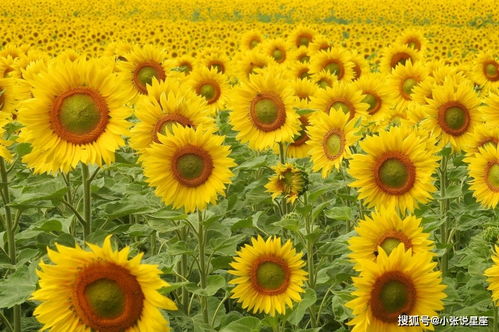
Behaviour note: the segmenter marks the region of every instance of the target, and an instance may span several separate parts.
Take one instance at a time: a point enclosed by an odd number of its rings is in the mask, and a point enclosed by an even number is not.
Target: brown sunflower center
[[[286,117],[285,107],[281,99],[277,96],[270,94],[258,94],[253,100],[250,105],[250,115],[255,126],[262,131],[268,132],[273,131],[279,128],[284,124]]]
[[[178,114],[167,114],[160,118],[157,122],[154,129],[154,136],[153,140],[159,144],[159,141],[157,135],[159,133],[164,134],[169,133],[173,133],[173,125],[181,125],[185,127],[194,127],[193,123],[186,117],[182,115]]]
[[[298,119],[300,119],[301,125],[300,131],[297,136],[291,144],[293,146],[300,146],[304,144],[308,139],[309,138],[306,132],[306,128],[309,123],[308,119],[304,116],[302,116]]]
[[[412,38],[407,41],[407,46],[416,50],[420,50],[421,49],[421,45],[420,41],[414,38]]]
[[[478,149],[479,147],[490,146],[497,147],[499,142],[498,138],[494,137],[489,137],[481,142],[477,145]]]
[[[343,76],[343,68],[342,64],[339,63],[334,61],[331,61],[325,65],[323,69],[328,72],[336,76],[337,76],[338,79],[341,79]]]
[[[279,49],[274,49],[272,53],[272,56],[276,62],[281,63],[285,60],[285,55],[284,51],[283,51]]]
[[[205,183],[209,178],[213,170],[213,161],[210,155],[204,150],[195,146],[187,146],[177,152],[173,159],[172,168],[173,173],[176,179],[182,184],[189,187],[196,187]]]
[[[252,49],[256,47],[260,42],[260,40],[256,39],[252,39],[249,44],[249,48]]]
[[[297,40],[297,47],[302,46],[308,46],[311,41],[311,36],[304,34],[305,35],[300,35]]]
[[[79,317],[86,325],[95,330],[107,332],[122,331],[136,324],[141,317],[144,303],[144,295],[136,277],[131,274],[127,269],[113,263],[106,263],[96,263],[86,267],[80,272],[76,281],[72,296],[73,305]]]
[[[385,273],[377,279],[373,287],[371,294],[370,304],[373,315],[378,319],[388,323],[393,323],[397,321],[399,315],[403,313],[410,314],[414,306],[416,298],[416,290],[412,281],[412,280],[402,273],[397,271],[384,272]]]
[[[413,186],[415,182],[415,167],[408,157],[397,152],[390,152],[381,157],[375,165],[375,181],[380,189],[387,193],[395,195],[401,195],[409,191]]]
[[[147,93],[146,85],[151,84],[153,78],[160,80],[164,80],[166,77],[166,75],[162,65],[154,61],[149,62],[145,62],[138,65],[134,72],[133,79],[135,85],[139,92],[143,94]]]
[[[498,63],[494,61],[490,61],[490,62],[484,64],[483,69],[484,73],[488,80],[492,81],[496,81],[499,80],[499,65]]]
[[[324,136],[323,145],[323,149],[325,154],[328,159],[333,160],[338,158],[342,153],[344,149],[345,141],[343,133],[337,129],[333,129]]]
[[[278,295],[283,293],[288,289],[290,278],[290,271],[287,263],[282,258],[271,256],[266,256],[258,259],[253,265],[250,278],[253,288],[263,295]]]
[[[490,166],[489,167],[487,174],[487,183],[490,189],[495,192],[499,192],[499,164],[495,163]]]
[[[308,63],[310,60],[310,56],[309,56],[305,54],[302,55],[298,57],[298,61],[301,63]]]
[[[355,80],[359,78],[362,74],[362,71],[360,66],[358,65],[360,64],[355,63],[353,69],[354,75],[353,80]]]
[[[397,65],[402,64],[400,65],[405,65],[408,60],[411,60],[411,55],[403,52],[400,52],[393,55],[390,62],[390,65],[392,69],[396,67]]]
[[[206,100],[208,104],[212,104],[216,102],[219,98],[221,93],[220,88],[217,83],[211,82],[209,82],[202,85],[198,88],[198,94],[204,97]]]
[[[410,100],[410,94],[411,94],[413,89],[418,83],[418,81],[413,78],[409,78],[405,80],[404,80],[402,84],[402,94],[405,99]]]
[[[109,110],[103,97],[95,91],[89,88],[77,88],[68,91],[57,97],[54,102],[50,116],[51,126],[58,136],[67,141],[76,144],[85,144],[93,142],[98,139],[105,130],[109,120]]]
[[[381,101],[379,97],[375,95],[370,93],[366,93],[364,99],[361,101],[368,104],[369,106],[368,111],[370,115],[374,114],[378,112],[381,106]]]
[[[219,73],[225,73],[225,66],[220,62],[212,62],[208,67],[211,69],[215,68]]]
[[[462,105],[458,103],[454,102],[450,102],[441,106],[438,113],[438,122],[443,131],[451,135],[455,136],[459,136],[465,133],[469,126],[470,122],[470,118],[469,111]]]

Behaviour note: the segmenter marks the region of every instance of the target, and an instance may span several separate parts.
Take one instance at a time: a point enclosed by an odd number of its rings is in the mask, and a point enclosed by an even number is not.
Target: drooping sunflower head
[[[363,76],[370,73],[370,68],[368,63],[366,59],[361,54],[356,52],[357,51],[349,51],[349,59],[353,64],[353,75],[352,80],[357,80]]]
[[[347,324],[353,326],[353,332],[370,331],[388,331],[398,329],[398,318],[401,314],[422,316],[420,315],[437,316],[436,311],[443,309],[442,299],[446,297],[444,290],[446,286],[442,284],[441,273],[434,271],[436,263],[432,262],[432,255],[427,252],[412,253],[412,250],[406,250],[402,242],[388,256],[380,246],[376,263],[369,260],[361,260],[363,268],[359,277],[353,277],[353,283],[356,289],[354,299],[345,305],[352,309],[355,317]]]
[[[114,159],[114,152],[120,146],[124,145],[123,135],[127,135],[129,124],[126,119],[130,114],[130,110],[124,106],[132,94],[121,77],[112,72],[112,68],[106,67],[100,68],[98,60],[88,61],[79,60],[75,62],[55,61],[33,81],[33,98],[24,102],[19,112],[19,121],[25,125],[21,132],[20,139],[31,144],[33,148],[31,152],[23,157],[24,161],[37,172],[45,172],[54,173],[58,171],[67,172],[74,168],[79,162],[99,165],[111,163]]]
[[[171,127],[172,133],[168,132],[164,135],[158,135],[160,143],[153,142],[151,147],[147,149],[143,159],[144,174],[149,184],[155,188],[156,195],[173,208],[183,208],[186,213],[205,209],[207,205],[216,203],[219,194],[224,196],[225,185],[231,182],[232,173],[229,169],[235,165],[234,160],[229,157],[230,151],[229,147],[222,144],[225,137],[213,135],[211,130],[207,130],[203,127],[193,128],[175,125]]]
[[[289,239],[283,246],[280,237],[269,237],[266,241],[259,236],[251,239],[251,245],[247,244],[237,252],[234,261],[230,264],[233,269],[227,272],[237,277],[228,282],[237,286],[232,289],[233,296],[244,308],[255,313],[263,312],[272,316],[276,314],[285,314],[287,307],[292,308],[292,301],[301,302],[300,293],[304,292],[302,287],[307,278],[307,273],[303,269],[305,263],[302,259],[302,254],[297,253]]]
[[[300,63],[309,63],[311,58],[311,54],[315,53],[314,52],[306,47],[307,46],[299,46],[301,47],[295,49],[291,49],[289,52],[289,58],[291,62],[296,61]]]
[[[308,181],[307,173],[289,162],[284,164],[279,164],[272,168],[275,173],[269,180],[265,187],[272,195],[273,200],[279,197],[285,197],[288,203],[294,203],[298,197],[304,193],[307,189]]]
[[[427,146],[424,139],[415,133],[413,128],[403,127],[393,127],[388,131],[382,132],[377,136],[370,136],[360,143],[361,148],[368,154],[357,154],[353,156],[350,165],[349,172],[355,180],[349,185],[358,189],[360,198],[370,207],[397,209],[403,213],[407,210],[412,212],[419,203],[424,203],[431,199],[431,193],[435,191],[432,176],[437,166],[438,157],[430,150],[430,155],[426,150]]]
[[[470,188],[473,192],[473,195],[479,203],[488,208],[495,208],[499,202],[499,150],[497,146],[492,144],[486,144],[478,149],[478,152],[471,156],[465,159],[468,164],[469,175],[472,179]]]
[[[325,70],[312,74],[311,76],[307,77],[309,81],[313,82],[318,87],[322,89],[325,89],[332,88],[334,84],[338,82],[337,77],[329,72]]]
[[[288,64],[288,70],[292,78],[295,79],[303,80],[305,81],[310,80],[312,75],[310,71],[310,67],[309,63],[295,61]]]
[[[351,252],[349,256],[355,263],[355,269],[361,271],[363,267],[359,264],[365,259],[375,262],[379,254],[378,249],[381,248],[388,256],[402,242],[406,251],[411,249],[414,254],[421,252],[428,252],[434,247],[433,243],[429,238],[429,234],[423,232],[421,225],[421,219],[411,215],[401,218],[395,211],[382,209],[373,213],[371,217],[366,217],[360,221],[355,230],[358,235],[349,239],[349,248]]]
[[[57,252],[48,248],[48,256],[54,264],[47,264],[40,262],[38,272],[40,288],[33,293],[32,299],[41,302],[35,310],[34,315],[44,326],[43,328],[58,331],[90,330],[101,331],[141,331],[150,330],[166,332],[170,329],[159,309],[177,310],[176,305],[169,299],[161,295],[158,290],[169,285],[159,277],[160,271],[155,265],[141,264],[142,253],[129,260],[128,255],[130,248],[126,247],[119,251],[114,251],[111,246],[111,235],[106,237],[102,247],[88,243],[91,251],[84,251],[80,247],[72,248],[56,244]]]
[[[232,106],[233,110],[230,116],[230,122],[233,127],[238,133],[237,138],[244,143],[249,143],[250,147],[257,150],[263,150],[271,147],[276,143],[283,142],[288,143],[293,141],[293,137],[300,132],[300,125],[299,116],[293,108],[293,92],[288,84],[289,78],[285,73],[274,67],[270,67],[257,75],[251,76],[248,82],[244,83],[237,89],[233,89]]]
[[[322,35],[316,35],[314,38],[313,42],[309,45],[309,49],[312,54],[316,52],[325,51],[327,51],[333,48],[333,43],[330,38],[328,38]],[[299,46],[302,47],[304,46]]]

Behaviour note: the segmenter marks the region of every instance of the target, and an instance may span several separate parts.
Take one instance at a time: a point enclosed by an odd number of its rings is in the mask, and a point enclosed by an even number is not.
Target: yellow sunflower
[[[208,69],[204,67],[200,67],[189,76],[188,84],[197,95],[205,99],[207,105],[207,109],[213,114],[222,109],[225,105],[228,88],[225,76],[217,71],[217,69]]]
[[[273,58],[275,62],[281,64],[288,60],[288,44],[284,40],[280,39],[271,39],[273,40],[268,40],[263,43],[262,48],[264,53],[269,56]]]
[[[15,66],[16,61],[15,60],[12,56],[3,56],[5,57],[0,57],[0,78],[8,78],[15,77]]]
[[[113,251],[111,244],[111,234],[105,238],[103,246],[88,244],[91,251],[82,250],[78,245],[74,248],[56,244],[57,251],[47,248],[48,256],[54,264],[40,263],[38,272],[40,288],[34,292],[31,299],[40,302],[33,315],[43,324],[43,330],[72,332],[81,331],[160,331],[165,332],[170,331],[169,325],[159,309],[177,310],[175,303],[160,294],[157,290],[170,285],[159,277],[161,272],[156,265],[141,264],[142,253],[129,260],[128,258],[130,247],[126,247],[119,251]]]
[[[279,237],[271,238],[264,240],[260,236],[251,239],[251,245],[247,244],[239,251],[230,266],[234,269],[227,271],[231,274],[237,276],[228,283],[236,285],[232,291],[232,297],[242,304],[243,308],[254,313],[263,312],[273,317],[276,313],[285,314],[287,307],[292,308],[294,302],[301,302],[300,293],[304,292],[302,287],[307,278],[307,272],[303,271],[304,264],[301,253],[297,253],[289,239],[283,246]]]
[[[334,168],[339,169],[344,158],[349,158],[351,154],[349,147],[353,145],[360,138],[355,135],[354,120],[349,120],[349,116],[340,110],[333,110],[328,114],[321,112],[316,112],[311,117],[311,123],[308,130],[309,139],[306,144],[309,146],[309,152],[313,164],[312,169],[315,172],[321,171],[322,178],[326,178]]]
[[[310,71],[310,67],[309,63],[303,62],[295,61],[287,64],[289,73],[293,79],[306,80],[310,79],[312,75]]]
[[[488,208],[495,208],[499,201],[499,150],[497,146],[491,144],[487,144],[480,148],[479,151],[472,156],[466,158],[465,160],[468,164],[469,176],[474,179],[470,182],[470,188],[473,192],[473,195],[479,203]]]
[[[313,54],[311,60],[311,73],[317,73],[324,70],[335,76],[339,81],[351,81],[354,77],[354,64],[350,61],[350,57],[349,53],[346,49],[338,48],[334,48],[326,51],[321,51]]]
[[[423,34],[420,30],[414,29],[410,29],[405,31],[404,31],[401,36],[397,39],[397,43],[400,44],[405,45],[416,50],[420,52],[425,50],[426,44],[426,40]]]
[[[31,143],[33,150],[22,158],[37,173],[54,173],[58,171],[67,173],[79,163],[102,165],[114,161],[116,148],[124,145],[123,135],[128,133],[129,122],[125,119],[132,113],[123,105],[129,100],[131,93],[121,78],[112,72],[112,68],[103,66],[97,61],[81,61],[74,62],[57,61],[50,64],[47,70],[39,74],[33,82],[33,98],[24,102],[19,112],[19,121],[24,124],[19,137],[19,141]]]
[[[267,55],[263,54],[258,50],[252,50],[239,55],[238,59],[235,60],[236,64],[236,68],[237,76],[243,82],[248,80],[252,75],[256,74],[259,69],[263,69],[270,65],[275,65],[276,63],[273,58]]]
[[[362,92],[363,96],[362,102],[369,104],[367,111],[368,115],[367,119],[372,122],[378,122],[385,114],[385,113],[395,105],[395,96],[391,89],[387,86],[379,84],[381,82],[385,82],[387,79],[387,75],[379,73],[365,73],[358,80],[353,83],[355,87]]]
[[[17,112],[19,102],[29,97],[29,88],[28,88],[22,84],[22,80],[14,78],[0,78],[0,117],[11,119]]]
[[[488,53],[482,51],[476,58],[471,69],[470,73],[473,80],[479,85],[486,90],[491,90],[499,88],[499,59]]]
[[[302,63],[309,63],[310,61],[311,56],[314,52],[309,49],[305,46],[299,46],[301,47],[295,49],[291,49],[289,52],[289,58],[291,62],[296,61]]]
[[[308,81],[309,80],[315,83],[319,88],[323,89],[332,88],[334,84],[338,83],[337,77],[329,72],[324,70],[321,71],[317,73],[315,73],[308,77]]]
[[[476,125],[481,121],[482,117],[480,113],[480,100],[476,94],[472,84],[468,81],[455,81],[450,79],[445,81],[443,85],[434,87],[432,95],[434,97],[428,101],[429,105],[425,110],[427,111],[426,118],[420,124],[427,130],[433,132],[433,136],[438,137],[441,146],[445,146],[449,142],[455,151],[459,151],[465,147],[473,133]]]
[[[225,75],[226,77],[230,77],[232,74],[232,64],[228,57],[224,54],[222,50],[214,48],[208,48],[203,50],[201,54],[201,65],[209,69],[214,69],[218,72]]]
[[[393,127],[388,131],[382,132],[377,136],[370,136],[360,143],[360,147],[368,154],[355,154],[350,161],[349,173],[356,180],[349,185],[358,189],[359,197],[370,207],[374,207],[400,210],[403,214],[407,210],[412,212],[418,203],[427,203],[431,198],[431,193],[436,190],[433,184],[432,175],[436,169],[438,157],[426,150],[426,141],[420,136],[415,133],[413,128],[403,127]]]
[[[262,34],[258,31],[254,30],[251,30],[246,32],[242,35],[241,42],[240,46],[243,51],[248,51],[253,49],[263,42],[263,38]]]
[[[230,151],[229,147],[222,144],[224,139],[222,136],[213,135],[211,131],[201,127],[195,129],[181,126],[173,126],[171,134],[168,130],[165,135],[158,135],[159,143],[153,142],[151,147],[147,149],[143,159],[144,174],[149,184],[155,188],[155,192],[165,203],[176,209],[183,208],[186,213],[205,209],[208,203],[215,204],[219,193],[224,196],[225,185],[231,183],[231,178],[233,174],[229,169],[235,165],[234,160],[229,157]]]
[[[307,184],[307,174],[289,162],[284,164],[281,163],[272,168],[275,173],[269,180],[265,187],[269,193],[271,193],[274,200],[281,196],[285,198],[288,203],[294,203],[299,196],[306,190]]]
[[[349,58],[349,59],[353,64],[353,76],[352,80],[356,80],[360,78],[365,75],[370,73],[370,68],[368,63],[364,57],[360,54],[355,51],[350,51]]]
[[[411,47],[406,45],[394,44],[395,45],[386,48],[380,65],[381,72],[389,73],[399,65],[404,65],[408,62],[417,63],[419,60],[419,56],[417,51]]]
[[[230,122],[236,132],[238,130],[237,139],[244,143],[248,143],[251,148],[257,150],[263,150],[272,147],[275,143],[284,142],[292,142],[295,135],[299,133],[300,129],[300,125],[299,116],[293,108],[293,92],[288,83],[289,78],[282,73],[278,68],[270,67],[257,75],[252,75],[249,80],[240,87],[232,92],[232,107],[233,111],[230,114]]]
[[[470,138],[465,147],[463,148],[466,152],[468,156],[472,156],[479,151],[479,148],[490,144],[494,146],[498,146],[499,142],[499,129],[497,126],[493,126],[488,123],[481,123],[476,126],[472,136]]]
[[[289,42],[295,47],[298,48],[302,46],[308,47],[314,40],[317,34],[317,32],[316,32],[310,28],[302,25],[300,25],[295,28],[291,33],[288,38],[289,38]]]
[[[312,54],[318,52],[323,51],[327,51],[333,48],[333,43],[330,38],[320,35],[316,35],[314,38],[313,42],[309,44],[309,49]],[[305,46],[301,46],[299,47],[303,47]]]
[[[172,126],[177,125],[194,128],[202,127],[213,132],[215,131],[215,125],[214,120],[209,114],[209,110],[203,98],[196,95],[192,90],[187,88],[179,81],[168,77],[165,81],[159,82],[153,79],[153,84],[147,89],[155,89],[154,93],[149,92],[147,96],[141,96],[137,104],[135,113],[139,121],[131,131],[131,135],[130,146],[139,152],[141,161],[143,155],[153,142],[159,143],[158,134],[165,134],[167,130],[171,132]]]
[[[352,332],[395,332],[403,330],[412,331],[421,331],[426,328],[422,326],[412,328],[398,326],[398,317],[403,314],[420,316],[425,315],[430,317],[437,316],[437,311],[443,309],[442,299],[448,297],[444,292],[446,286],[442,284],[441,271],[434,271],[436,263],[432,261],[432,255],[427,252],[414,253],[410,250],[406,251],[402,242],[388,256],[383,249],[379,248],[376,263],[366,259],[361,261],[362,271],[359,277],[352,277],[355,290],[352,294],[356,297],[345,305],[352,309],[355,317],[347,324],[353,326]],[[426,329],[434,329],[431,324]]]
[[[372,217],[366,217],[360,221],[355,230],[358,235],[353,237],[348,240],[350,252],[352,253],[348,256],[355,262],[355,269],[362,271],[362,266],[358,264],[365,259],[375,262],[378,255],[378,248],[382,248],[388,256],[402,242],[406,250],[412,249],[413,254],[424,252],[430,252],[434,247],[433,241],[429,240],[429,234],[423,232],[421,225],[421,219],[411,215],[402,218],[393,210],[382,210],[373,212]]]
[[[499,285],[499,248],[496,244],[495,247],[494,253],[492,257],[493,265],[484,271],[484,275],[487,277],[487,281],[489,285],[487,289],[492,292],[492,298],[496,306],[498,305],[499,301],[499,291],[498,293]]]
[[[488,97],[484,99],[484,104],[481,108],[481,110],[483,115],[483,119],[486,119],[487,123],[492,126],[497,127],[499,124],[499,91],[496,93],[490,93]]]
[[[388,81],[388,85],[394,92],[397,104],[403,107],[407,105],[407,103],[413,100],[412,96],[414,88],[419,84],[424,81],[428,74],[428,72],[423,64],[419,63],[414,64],[410,61],[409,61],[403,65],[399,65],[392,71]]]

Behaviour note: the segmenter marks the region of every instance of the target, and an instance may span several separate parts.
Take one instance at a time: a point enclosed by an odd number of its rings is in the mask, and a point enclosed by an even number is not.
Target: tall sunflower
[[[202,127],[194,128],[179,126],[172,126],[172,132],[168,131],[165,135],[158,135],[159,143],[153,142],[151,147],[147,149],[143,159],[144,174],[148,183],[155,188],[155,193],[168,205],[172,205],[175,209],[182,208],[188,213],[206,208],[208,203],[215,204],[218,194],[224,195],[225,185],[231,182],[232,173],[229,169],[236,165],[229,155],[230,151],[228,146],[222,145],[224,138],[216,135]]]
[[[272,195],[272,199],[275,199],[281,196],[285,198],[288,203],[294,203],[299,196],[304,193],[307,188],[308,181],[307,174],[302,170],[290,163],[283,164],[279,164],[272,168],[275,173],[269,180],[265,187]]]
[[[159,331],[166,332],[171,329],[159,309],[177,310],[175,303],[160,294],[158,290],[169,285],[159,277],[160,271],[155,265],[141,264],[142,252],[129,261],[128,257],[130,248],[126,247],[119,251],[114,251],[111,246],[111,234],[105,238],[103,246],[88,244],[91,251],[82,250],[78,245],[74,248],[56,244],[57,252],[47,248],[49,258],[54,264],[40,263],[38,272],[40,288],[34,292],[31,299],[40,302],[33,315],[43,324],[43,329],[68,332],[85,331]]]
[[[363,267],[359,264],[365,259],[375,262],[378,255],[379,255],[378,248],[382,248],[388,256],[402,242],[406,250],[412,249],[412,253],[429,252],[434,246],[433,242],[429,238],[429,234],[423,232],[421,225],[421,219],[411,215],[401,218],[395,211],[382,209],[374,212],[370,217],[366,217],[360,221],[355,230],[358,235],[350,238],[348,242],[351,253],[349,256],[355,263],[355,268],[360,271]]]
[[[434,150],[427,151],[427,143],[423,138],[415,133],[413,128],[403,127],[393,127],[388,131],[380,133],[379,136],[370,136],[360,143],[360,147],[368,154],[355,154],[350,162],[349,174],[356,180],[349,185],[358,189],[359,197],[370,207],[374,207],[400,210],[403,214],[407,210],[412,212],[418,203],[426,203],[431,199],[431,195],[436,189],[432,183],[432,175],[436,169],[438,157],[433,154]]]
[[[300,293],[304,292],[302,287],[307,278],[307,273],[303,269],[305,263],[302,259],[302,254],[296,252],[289,239],[283,246],[279,237],[269,237],[266,241],[259,236],[251,239],[251,245],[247,244],[239,251],[230,266],[234,269],[227,272],[237,277],[228,282],[237,286],[232,291],[233,295],[231,297],[242,303],[242,307],[254,313],[263,312],[272,316],[276,314],[285,314],[287,307],[292,308],[294,302],[301,302]]]
[[[129,99],[131,94],[121,78],[112,72],[112,68],[100,66],[97,60],[91,61],[80,60],[75,62],[57,61],[50,64],[47,70],[39,74],[32,83],[34,87],[32,91],[34,97],[24,102],[19,112],[19,121],[24,124],[19,137],[19,141],[31,143],[33,150],[22,158],[37,173],[69,172],[79,163],[102,165],[111,163],[114,159],[115,150],[124,144],[123,135],[127,135],[129,124],[126,119],[131,113],[129,109],[123,106]]]
[[[469,175],[473,179],[471,182],[470,188],[473,192],[473,196],[484,206],[488,208],[495,208],[499,202],[499,150],[497,146],[491,144],[487,144],[478,149],[478,152],[464,160],[468,163]]]
[[[299,133],[300,129],[300,125],[299,116],[293,108],[293,92],[288,84],[288,80],[281,71],[274,67],[270,67],[257,75],[254,75],[245,83],[239,88],[234,90],[232,97],[233,110],[230,114],[230,122],[236,132],[238,130],[237,139],[244,143],[248,143],[250,147],[256,150],[262,150],[272,147],[275,143],[282,142],[292,142],[295,135]]]
[[[395,332],[405,328],[398,326],[398,316],[403,314],[420,316],[425,315],[432,317],[437,315],[436,311],[443,309],[442,299],[448,296],[442,291],[447,287],[442,282],[441,272],[434,270],[436,263],[432,262],[432,255],[427,252],[412,253],[412,250],[406,250],[401,242],[388,256],[383,249],[379,248],[379,254],[375,262],[368,260],[362,260],[361,264],[363,268],[359,277],[352,277],[355,290],[352,294],[356,297],[345,305],[352,309],[355,317],[347,324],[353,326],[352,332]],[[413,331],[422,331],[424,327],[415,327]],[[434,329],[431,325],[426,329]]]
[[[311,124],[308,130],[309,139],[307,143],[310,149],[309,153],[313,164],[312,169],[314,172],[321,171],[322,177],[325,179],[334,168],[339,169],[344,158],[349,158],[351,154],[349,148],[352,145],[359,139],[355,134],[354,121],[349,119],[349,116],[340,110],[333,110],[328,114],[321,112],[314,113],[311,117]]]

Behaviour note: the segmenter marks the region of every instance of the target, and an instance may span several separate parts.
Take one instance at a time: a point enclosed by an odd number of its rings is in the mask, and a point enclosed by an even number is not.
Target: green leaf
[[[244,317],[242,318],[232,322],[226,326],[221,329],[220,332],[255,332],[260,331],[260,327],[261,323],[260,320],[254,317]]]
[[[294,325],[298,325],[303,318],[307,309],[314,304],[317,300],[316,292],[312,289],[311,288],[307,288],[303,296],[303,297],[302,301],[297,304],[294,310],[290,315],[288,319],[289,322]]]
[[[205,296],[212,296],[220,289],[224,287],[225,287],[226,282],[224,277],[219,275],[211,275],[207,277],[207,283],[206,288],[201,288],[197,287],[194,285],[187,285],[186,288],[191,292],[198,295]]]
[[[338,220],[342,220],[346,221],[348,220],[352,220],[353,216],[351,207],[343,206],[345,207],[333,207],[326,210],[325,214],[328,218]]]
[[[24,302],[29,298],[36,287],[36,275],[34,271],[30,271],[26,265],[16,270],[13,274],[2,280],[0,280],[0,308],[10,308]]]

